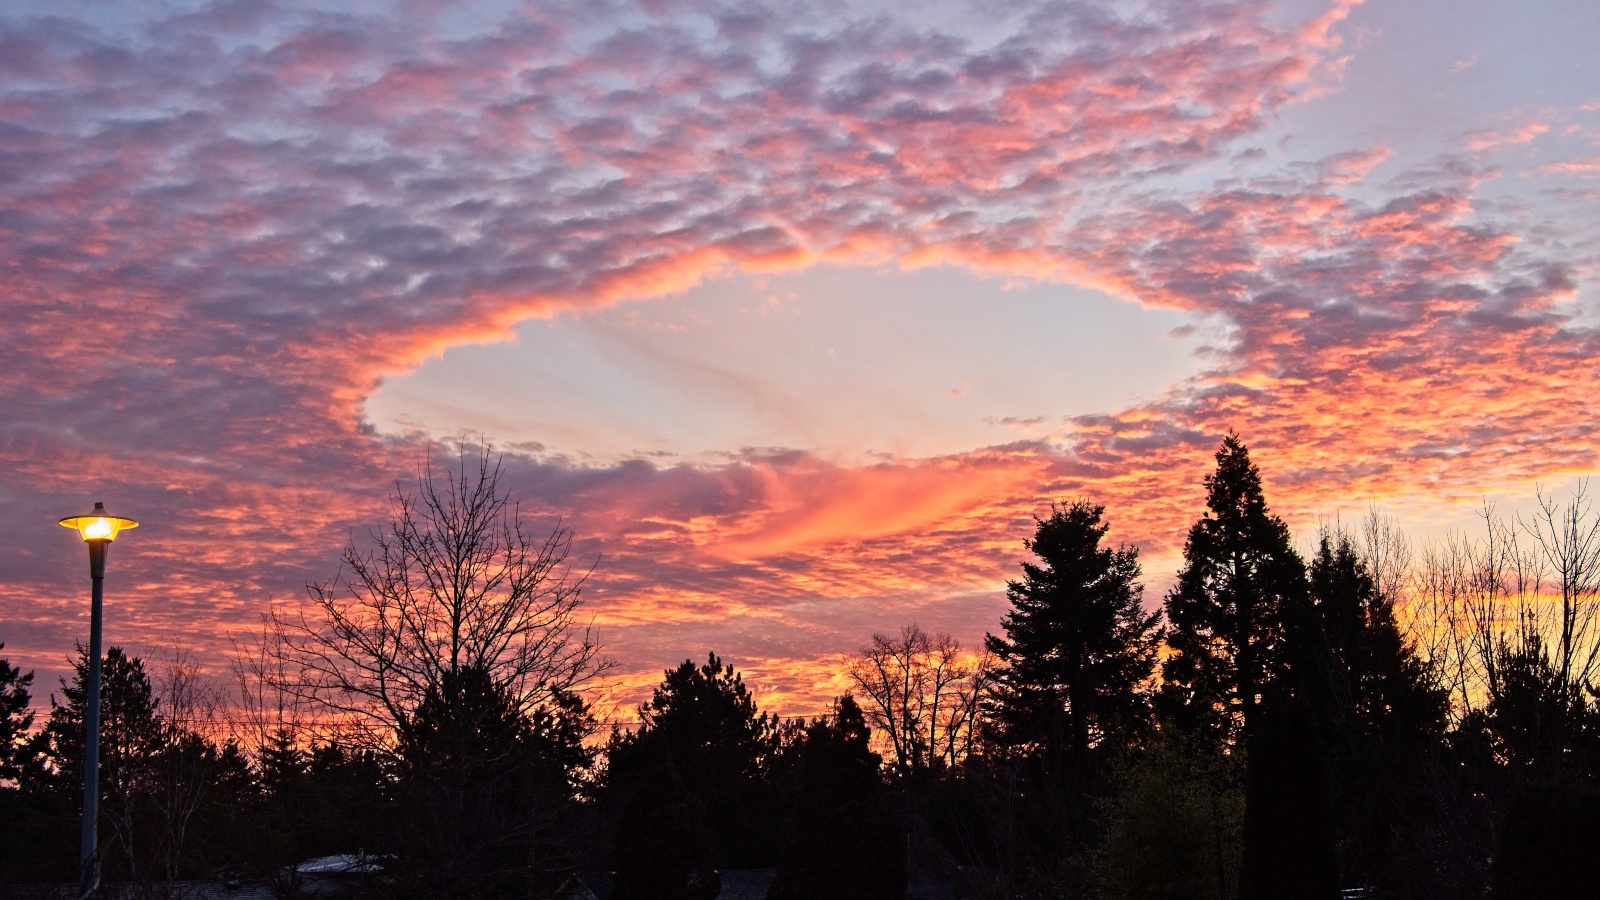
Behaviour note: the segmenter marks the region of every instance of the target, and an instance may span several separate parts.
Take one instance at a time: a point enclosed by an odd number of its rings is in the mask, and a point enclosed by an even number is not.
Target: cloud
[[[1117,535],[1170,558],[1197,511],[1211,449],[1230,427],[1250,440],[1284,509],[1307,512],[1344,499],[1423,490],[1445,502],[1593,466],[1595,336],[1567,316],[1578,278],[1569,249],[1476,209],[1474,174],[1452,156],[1366,204],[1339,194],[1390,157],[1382,145],[1295,167],[1207,183],[1205,166],[1232,157],[1289,105],[1337,85],[1343,2],[1306,23],[1282,26],[1262,3],[1154,3],[1130,13],[1116,4],[1013,4],[985,11],[984,40],[878,12],[804,4],[546,4],[467,24],[286,6],[135,13],[124,23],[0,13],[0,305],[4,305],[0,521],[19,546],[0,565],[8,654],[30,666],[58,667],[84,617],[75,548],[52,532],[54,519],[100,498],[145,522],[114,554],[110,633],[132,643],[180,642],[218,660],[228,631],[332,572],[339,548],[382,519],[387,488],[436,447],[372,433],[360,408],[380,379],[458,343],[498,339],[521,319],[671,293],[726,272],[794,269],[820,261],[913,266],[949,262],[1023,278],[1066,280],[1196,315],[1216,336],[1206,374],[1136,408],[1076,421],[1059,442],[1019,442],[941,458],[849,467],[799,451],[735,451],[717,466],[580,465],[525,446],[511,456],[515,484],[539,517],[567,516],[602,563],[591,590],[601,630],[635,677],[714,648],[782,681],[792,704],[826,685],[837,654],[915,614],[971,636],[989,626],[1036,512],[1083,494],[1108,504]],[[1529,141],[1548,126],[1535,122],[1463,138],[1465,154]]]

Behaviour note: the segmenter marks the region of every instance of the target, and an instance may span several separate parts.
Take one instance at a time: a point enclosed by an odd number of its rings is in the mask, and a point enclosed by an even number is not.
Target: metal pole
[[[84,720],[85,740],[83,803],[80,848],[80,898],[92,897],[99,884],[99,861],[97,847],[98,787],[101,677],[102,606],[105,560],[109,540],[88,540],[92,588],[92,610]]]

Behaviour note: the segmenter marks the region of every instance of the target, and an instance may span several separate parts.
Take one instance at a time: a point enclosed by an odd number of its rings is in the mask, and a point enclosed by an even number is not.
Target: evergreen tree
[[[792,810],[783,830],[784,839],[777,878],[768,894],[769,900],[886,900],[903,897],[906,890],[905,845],[885,800],[881,772],[882,758],[869,749],[870,731],[862,711],[848,694],[838,699],[833,718],[813,722],[788,752],[798,755],[798,777]]]
[[[1262,491],[1260,474],[1239,437],[1230,433],[1216,454],[1217,470],[1206,478],[1208,512],[1191,528],[1184,549],[1185,565],[1165,602],[1171,654],[1163,663],[1162,707],[1180,724],[1208,729],[1224,740],[1248,736],[1256,723],[1261,695],[1289,669],[1286,621],[1306,602],[1306,567],[1291,545],[1287,525],[1269,512]]]
[[[777,822],[772,808],[776,805],[764,773],[778,746],[778,724],[775,718],[761,713],[741,676],[712,653],[700,667],[687,660],[665,674],[664,681],[638,710],[642,725],[636,733],[614,732],[609,747],[608,783],[611,791],[625,795],[634,789],[654,762],[649,758],[660,746],[689,793],[704,806],[713,831],[712,844],[717,864],[733,866],[771,865]]]
[[[0,790],[8,790],[7,784],[19,780],[33,753],[29,738],[34,718],[31,708],[31,696],[29,692],[34,676],[32,672],[25,673],[11,666],[6,658],[0,658]],[[0,650],[4,649],[4,643],[0,641]]]
[[[1246,756],[1244,837],[1240,887],[1240,900],[1338,900],[1340,894],[1330,777],[1314,717],[1307,701],[1280,692],[1265,706],[1257,729],[1250,739]]]
[[[1328,654],[1321,675],[1333,683],[1346,705],[1344,712],[1367,737],[1385,742],[1406,744],[1414,749],[1437,740],[1445,727],[1447,696],[1396,622],[1393,599],[1380,593],[1368,566],[1345,535],[1323,534],[1309,569],[1309,592]]]
[[[1309,570],[1309,589],[1313,608],[1308,626],[1297,636],[1304,677],[1296,679],[1314,709],[1333,778],[1336,819],[1346,872],[1353,883],[1384,884],[1395,867],[1395,847],[1418,809],[1431,805],[1424,789],[1431,754],[1444,733],[1447,699],[1428,665],[1418,657],[1396,623],[1392,598],[1381,593],[1366,563],[1346,536],[1323,533]]]
[[[710,836],[703,807],[689,791],[672,766],[670,751],[663,737],[651,734],[632,744],[641,776],[625,811],[613,842],[614,900],[713,900],[720,891],[720,878],[710,864]]]
[[[568,774],[557,761],[540,758],[550,742],[537,740],[533,725],[516,698],[483,667],[469,666],[447,675],[403,721],[396,750],[400,803],[396,846],[402,850],[400,865],[401,886],[412,894],[431,897],[491,897],[525,892],[530,869],[544,864],[554,827],[569,796]],[[563,749],[574,758],[587,759],[582,746]]]
[[[1105,549],[1100,544],[1109,526],[1102,522],[1103,507],[1079,500],[1066,508],[1053,507],[1050,518],[1037,521],[1036,535],[1024,544],[1042,563],[1022,562],[1023,579],[1007,583],[1012,610],[1001,620],[1006,636],[987,635],[986,646],[997,659],[994,699],[989,709],[991,729],[1001,744],[1037,753],[1059,766],[1062,759],[1082,760],[1094,744],[1121,731],[1129,731],[1147,718],[1148,702],[1140,688],[1152,675],[1161,634],[1159,612],[1147,613],[1141,606],[1142,588],[1136,548]]]

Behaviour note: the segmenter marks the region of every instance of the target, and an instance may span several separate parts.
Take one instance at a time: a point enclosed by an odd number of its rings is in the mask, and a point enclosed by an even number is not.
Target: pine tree
[[[710,864],[711,847],[704,809],[674,770],[669,749],[660,735],[648,735],[635,744],[641,777],[630,799],[613,842],[612,862],[615,873],[614,900],[712,900],[720,891],[720,878]]]
[[[29,690],[35,677],[32,672],[25,673],[11,666],[6,658],[0,658],[0,789],[4,789],[6,783],[18,779],[32,754],[29,739],[34,716],[30,708],[31,698]],[[4,643],[0,641],[0,650],[4,649]]]
[[[1274,681],[1288,673],[1289,661],[1285,622],[1305,603],[1307,590],[1305,565],[1291,545],[1288,527],[1267,509],[1259,473],[1238,435],[1229,434],[1216,454],[1217,470],[1206,478],[1208,512],[1191,528],[1184,549],[1185,565],[1165,603],[1172,654],[1163,663],[1162,703],[1166,711],[1186,726],[1206,728],[1225,740],[1248,736],[1257,722],[1260,698]]]
[[[1062,758],[1082,761],[1093,745],[1114,734],[1134,728],[1147,717],[1149,703],[1140,689],[1152,674],[1161,636],[1160,613],[1144,611],[1136,547],[1101,548],[1108,525],[1102,521],[1104,507],[1079,500],[1066,508],[1053,507],[1051,517],[1037,521],[1035,536],[1024,544],[1042,563],[1022,562],[1023,579],[1007,583],[1012,610],[1001,620],[1006,636],[987,635],[986,646],[999,662],[994,675],[996,690],[989,712],[993,731],[1001,744],[1038,754],[1060,766]]]
[[[753,696],[737,672],[713,653],[702,666],[688,660],[666,673],[663,682],[637,711],[643,724],[636,733],[614,732],[608,750],[608,782],[612,792],[631,792],[652,765],[657,745],[664,749],[686,789],[704,808],[713,831],[712,844],[718,864],[731,866],[770,865],[775,826],[774,805],[763,772],[778,747],[777,719],[759,712]]]
[[[832,718],[813,722],[789,752],[798,754],[798,776],[793,807],[783,830],[784,840],[777,877],[768,895],[771,900],[888,900],[906,895],[905,844],[885,800],[880,756],[869,749],[870,731],[862,711],[848,694],[838,699]]]

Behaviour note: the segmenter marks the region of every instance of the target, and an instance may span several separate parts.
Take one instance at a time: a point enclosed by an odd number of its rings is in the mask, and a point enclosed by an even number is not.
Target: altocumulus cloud
[[[509,474],[543,516],[566,515],[604,561],[593,588],[604,637],[635,674],[711,646],[766,670],[803,707],[832,655],[904,616],[971,634],[992,622],[993,596],[1036,512],[1052,498],[1088,493],[1112,506],[1120,535],[1167,553],[1198,505],[1198,478],[1221,431],[1244,431],[1296,509],[1427,485],[1451,497],[1593,466],[1595,335],[1570,318],[1582,266],[1560,242],[1521,239],[1526,222],[1490,220],[1473,206],[1486,146],[1477,138],[1365,200],[1341,192],[1390,157],[1383,146],[1355,148],[1315,164],[1205,175],[1267,130],[1283,107],[1337,87],[1346,2],[1287,24],[1262,2],[1016,3],[982,10],[983,36],[846,3],[653,3],[536,3],[473,17],[440,5],[196,4],[155,15],[0,12],[0,303],[4,303],[0,522],[16,546],[0,566],[7,649],[27,664],[56,668],[79,628],[75,554],[46,524],[102,494],[148,521],[119,567],[117,631],[131,643],[182,643],[212,657],[273,598],[292,603],[307,580],[327,577],[347,537],[381,516],[386,488],[433,448],[366,428],[360,406],[382,378],[457,343],[500,338],[522,318],[671,293],[716,274],[836,264],[956,264],[1023,277],[1072,281],[1210,320],[1221,335],[1205,374],[1145,406],[1078,420],[1063,443],[1029,441],[940,458],[848,467],[801,451],[733,452],[722,466],[659,468],[640,461],[596,467],[514,453]]]

